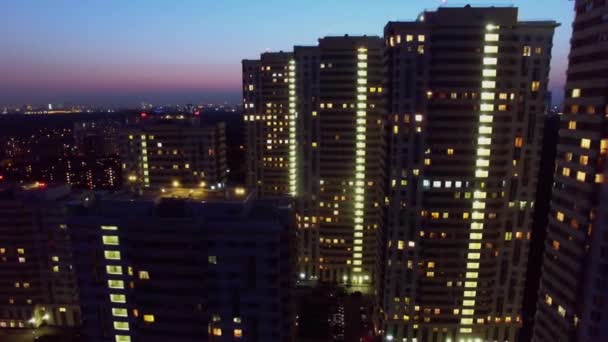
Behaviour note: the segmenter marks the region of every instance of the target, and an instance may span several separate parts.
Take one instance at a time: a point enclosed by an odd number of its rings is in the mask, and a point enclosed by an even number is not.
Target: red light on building
[[[44,182],[38,182],[36,183],[38,187],[45,187],[47,184]]]
[[[195,116],[199,116],[201,114],[199,113],[201,112],[198,111],[194,112],[194,114]]]
[[[145,112],[141,112],[140,115],[141,118],[146,118],[148,114]]]
[[[2,175],[0,175],[0,181],[4,180],[4,176]]]

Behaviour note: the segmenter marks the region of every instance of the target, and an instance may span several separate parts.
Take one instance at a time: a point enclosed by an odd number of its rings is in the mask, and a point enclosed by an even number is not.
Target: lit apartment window
[[[557,251],[558,249],[559,251],[560,245],[559,241],[553,240],[552,243],[552,248]]]
[[[603,154],[607,154],[608,152],[608,139],[602,139],[600,142],[600,153]]]
[[[114,303],[126,303],[126,296],[121,294],[110,294],[110,301]]]
[[[139,271],[138,273],[139,279],[144,280],[148,280],[150,279],[149,272],[147,271]]]
[[[109,274],[118,275],[122,275],[123,273],[122,266],[112,265],[107,265],[106,268],[106,272]]]
[[[595,175],[595,183],[601,184],[599,183],[604,183],[604,175],[600,173],[599,173]]]
[[[106,235],[102,236],[103,245],[117,245],[119,244],[119,240],[118,236],[107,236]]]
[[[568,177],[570,176],[571,172],[570,168],[564,167],[562,170],[562,175]]]
[[[542,52],[542,48],[540,47],[536,47],[534,50],[535,54],[541,54]]]
[[[576,128],[576,121],[569,121],[568,126],[569,129],[571,130],[575,130]]]
[[[143,317],[144,322],[151,323],[155,322],[155,316],[151,314],[144,314]]]
[[[121,255],[119,251],[104,251],[104,255],[105,259],[114,260],[119,260],[121,259]]]
[[[237,329],[239,328],[235,329],[234,328],[233,335],[236,338],[242,338],[242,329]]]
[[[212,330],[212,334],[215,336],[222,336],[222,329],[220,328],[213,328]]]
[[[450,148],[447,149],[447,154],[449,155],[453,155],[454,153],[454,149]]]
[[[556,215],[556,219],[561,222],[563,222],[565,218],[565,217],[564,213],[560,212],[557,212]]]
[[[123,330],[128,331],[129,329],[129,323],[127,322],[113,322],[113,326],[115,330]]]
[[[530,46],[524,46],[523,49],[523,56],[527,57],[530,56],[531,56],[531,52],[532,50]]]
[[[115,342],[131,342],[131,337],[127,335],[115,335]]]
[[[112,289],[124,289],[124,282],[121,280],[117,280],[112,279],[108,280],[108,287]]]
[[[574,98],[579,98],[581,95],[581,89],[577,88],[573,88],[575,89],[572,89],[571,97]]]
[[[128,315],[127,309],[123,308],[112,308],[112,315],[118,317],[127,317]]]
[[[591,147],[591,140],[589,139],[584,138],[582,139],[581,140],[580,147],[588,149]]]
[[[586,178],[586,173],[582,171],[578,171],[577,174],[577,180],[583,182],[585,182]]]
[[[418,41],[421,42],[425,42],[425,35],[418,35]]]
[[[208,256],[208,263],[213,264],[217,264],[217,256]]]
[[[518,136],[518,137],[515,138],[514,146],[520,148],[523,146],[523,138]]]
[[[532,81],[531,86],[531,91],[535,92],[539,90],[540,88],[540,81]]]
[[[588,163],[588,161],[589,157],[585,155],[581,155],[579,158],[579,163],[582,165],[587,165]]]

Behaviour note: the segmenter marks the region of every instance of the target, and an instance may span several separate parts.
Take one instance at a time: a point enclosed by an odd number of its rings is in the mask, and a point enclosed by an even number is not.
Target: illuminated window
[[[108,274],[121,275],[123,274],[122,266],[114,265],[107,265],[106,267],[106,271]]]
[[[571,172],[570,168],[564,167],[562,170],[562,175],[568,177],[570,176]]]
[[[565,317],[566,313],[566,311],[561,305],[559,306],[558,307],[558,312],[560,316]]]
[[[578,171],[577,174],[577,180],[583,182],[585,182],[586,178],[586,173],[582,171]]]
[[[151,323],[155,322],[155,316],[151,314],[144,314],[143,317],[144,322]]]
[[[453,155],[454,153],[454,149],[450,148],[448,149],[447,150],[447,154],[449,155]]]
[[[124,289],[124,282],[121,280],[115,280],[112,279],[108,280],[108,287],[114,289]]]
[[[497,53],[498,51],[498,46],[494,46],[488,45],[489,46],[484,46],[484,53]]]
[[[114,329],[119,330],[123,330],[128,331],[129,329],[129,323],[127,322],[120,322],[114,321],[113,324]]]
[[[233,335],[236,338],[242,338],[242,329],[237,329],[239,328],[235,329],[234,328]]]
[[[488,89],[492,89],[496,87],[496,82],[494,81],[482,81],[482,88]]]
[[[565,216],[563,212],[557,212],[556,215],[556,219],[561,222],[563,222],[565,218]]]
[[[505,235],[505,240],[507,241],[511,241],[512,239],[512,232],[506,232]]]
[[[581,155],[579,158],[579,163],[583,165],[587,165],[588,163],[589,157],[585,155]]]
[[[497,63],[497,58],[491,57],[487,57],[483,58],[483,64],[486,65],[496,65]]]
[[[576,121],[569,121],[568,126],[569,129],[571,130],[575,130],[576,128]]]
[[[484,100],[494,100],[495,98],[495,94],[492,92],[482,92],[481,95],[481,99]]]
[[[215,336],[222,336],[222,329],[220,328],[213,328],[212,330],[212,334]]]
[[[425,35],[418,35],[418,41],[421,42],[425,42]]]
[[[580,147],[588,149],[591,147],[591,140],[589,139],[584,138],[582,139],[581,140]]]
[[[420,54],[424,54],[424,45],[418,45],[417,50],[418,53]]]
[[[546,294],[545,297],[545,301],[547,305],[552,305],[553,302],[552,297]]]
[[[119,240],[118,236],[108,236],[104,235],[103,237],[102,235],[103,244],[106,245],[119,245]]]
[[[131,342],[131,340],[130,336],[126,335],[115,335],[115,342]]]
[[[540,81],[533,81],[531,84],[531,91],[535,92],[539,90],[540,88]]]
[[[213,264],[217,264],[217,256],[208,256],[208,263]]]
[[[110,301],[114,303],[126,303],[126,296],[121,294],[110,294]]]
[[[515,142],[514,143],[515,147],[521,148],[523,145],[523,138],[518,136],[518,137],[515,138]]]
[[[139,271],[138,273],[139,279],[145,280],[149,280],[150,279],[149,272],[147,271]]]
[[[600,153],[603,154],[607,154],[608,152],[608,139],[602,139],[600,142]]]
[[[406,35],[406,41],[409,42],[413,41],[414,38],[413,35]]]
[[[571,97],[574,98],[579,98],[581,95],[581,89],[577,88],[573,88],[575,89],[572,89]]]
[[[599,173],[595,175],[595,183],[598,183],[599,184],[604,182],[604,175],[600,173]]]
[[[499,35],[497,34],[486,34],[485,37],[485,41],[498,41],[499,39]]]
[[[112,308],[112,315],[118,317],[126,317],[128,316],[128,312],[127,309],[123,308]]]
[[[552,248],[555,250],[559,250],[560,246],[560,245],[559,241],[553,240],[552,243]]]
[[[116,226],[108,226],[102,225],[101,228],[103,230],[116,230],[119,228]]]
[[[121,255],[119,251],[104,251],[104,255],[105,259],[115,260],[119,260],[121,259]]]
[[[526,45],[526,46],[523,47],[523,56],[527,57],[530,56],[531,56],[531,47]]]

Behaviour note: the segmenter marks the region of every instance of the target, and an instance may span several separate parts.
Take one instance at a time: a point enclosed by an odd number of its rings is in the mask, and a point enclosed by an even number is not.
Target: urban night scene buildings
[[[95,342],[200,341],[299,341],[500,342],[607,341],[608,194],[606,160],[608,144],[608,0],[475,1],[455,4],[451,0],[294,2],[128,1],[85,2],[62,0],[35,4],[10,1],[2,5],[0,84],[0,341],[91,341]]]

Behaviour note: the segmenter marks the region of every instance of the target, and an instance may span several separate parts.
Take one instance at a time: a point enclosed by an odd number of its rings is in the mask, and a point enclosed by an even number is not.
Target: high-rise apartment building
[[[297,198],[299,235],[299,273],[302,280],[321,280],[352,285],[367,291],[376,275],[378,239],[382,220],[384,165],[384,122],[385,100],[383,89],[383,41],[378,37],[354,36],[321,38],[317,47],[296,46],[293,53],[264,53],[259,61],[243,60],[243,75],[245,118],[247,126],[249,184],[258,187],[261,196],[290,195]]]
[[[442,7],[435,11],[423,12],[414,22],[389,22],[385,28],[388,100],[388,145],[387,214],[383,245],[384,271],[378,286],[382,334],[387,341],[514,341],[521,322],[521,307],[542,137],[542,128],[553,33],[557,23],[518,21],[518,8],[466,8]]]
[[[150,115],[142,115],[141,120],[135,124],[122,129],[120,139],[121,154],[123,173],[123,181],[126,187],[136,189],[150,188],[155,189],[174,187],[190,188],[195,187],[218,189],[225,186],[227,169],[226,158],[225,125],[222,123],[206,125],[203,119],[195,116],[181,115],[164,115],[157,117]]]
[[[608,312],[606,306],[606,288],[608,284],[608,228],[605,219],[607,204],[601,200],[601,189],[605,187],[605,167],[608,150],[608,110],[607,89],[608,75],[605,71],[608,60],[606,52],[608,38],[607,29],[608,5],[605,1],[577,0],[575,4],[575,16],[565,91],[565,98],[559,134],[554,182],[547,232],[536,316],[534,326],[533,341],[602,341],[608,339]]]
[[[218,191],[173,189],[169,188],[159,197],[147,192],[140,196],[118,193],[71,205],[68,226],[71,231],[83,312],[83,335],[87,341],[127,342],[146,341],[293,341],[295,322],[292,292],[295,280],[295,218],[291,204],[254,200],[240,188]]]
[[[72,266],[69,238],[65,222],[65,213],[63,201],[69,197],[70,191],[69,186],[50,186],[40,183],[23,186],[7,185],[0,190],[0,328],[26,328],[35,329],[42,325],[72,327],[80,324],[80,312],[78,304],[78,294]]]
[[[260,197],[279,197],[289,195],[296,195],[296,180],[297,160],[295,131],[296,127],[296,116],[295,67],[292,54],[284,52],[262,54],[260,60],[243,60],[243,85],[244,117],[246,125],[247,161],[247,173],[246,177],[248,187],[255,189]]]

